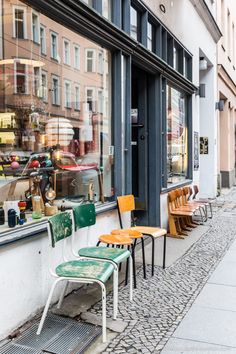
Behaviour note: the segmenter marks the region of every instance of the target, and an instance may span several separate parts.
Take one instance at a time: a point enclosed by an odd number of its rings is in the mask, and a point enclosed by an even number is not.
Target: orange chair
[[[134,245],[132,240],[127,233],[123,233],[119,234],[118,233],[116,234],[107,234],[99,236],[99,240],[97,244],[98,247],[100,243],[103,243],[107,245],[108,248],[111,244],[113,248],[116,247],[114,246],[123,248],[125,245],[129,251],[131,247],[132,258],[133,260],[131,267],[133,264],[133,276],[134,288],[136,288],[136,275],[135,258]],[[129,259],[127,259],[126,274],[126,279],[125,283],[127,286],[128,281],[128,277]]]
[[[154,263],[155,239],[164,236],[163,257],[163,269],[165,268],[166,248],[166,237],[167,231],[164,229],[158,227],[140,226],[136,226],[134,221],[133,212],[135,209],[135,199],[133,195],[123,195],[125,196],[121,196],[117,197],[118,210],[119,218],[121,229],[123,229],[123,226],[121,214],[127,212],[131,212],[132,224],[133,226],[128,229],[138,231],[142,234],[151,238],[152,242],[152,275],[154,275]],[[142,241],[143,243],[143,238]]]

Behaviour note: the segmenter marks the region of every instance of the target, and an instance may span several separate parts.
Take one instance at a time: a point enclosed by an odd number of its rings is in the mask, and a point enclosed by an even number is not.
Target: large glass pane
[[[131,6],[130,11],[130,24],[131,28],[130,29],[130,33],[131,37],[135,39],[136,40],[138,40],[138,14],[136,10]]]
[[[0,204],[6,201],[18,201],[22,199],[27,202],[27,212],[32,212],[32,197],[37,194],[42,198],[43,206],[48,202],[48,190],[54,189],[56,198],[53,203],[59,207],[62,205],[71,206],[81,203],[92,201],[98,204],[114,200],[113,173],[113,146],[111,130],[111,54],[109,50],[83,36],[68,29],[45,15],[37,13],[37,20],[41,29],[41,47],[49,46],[49,50],[43,50],[32,40],[36,37],[29,32],[35,31],[34,26],[28,26],[28,39],[19,41],[13,34],[15,30],[18,38],[23,36],[23,28],[21,24],[25,14],[26,23],[31,24],[32,10],[25,2],[16,1],[21,11],[17,13],[10,0],[3,0],[2,37],[2,51],[4,55],[0,62]],[[71,44],[72,65],[68,66],[70,51]],[[18,27],[11,26],[15,19]],[[79,71],[80,54],[82,64]]]
[[[111,20],[111,11],[112,1],[114,0],[102,0],[102,15],[109,20]]]
[[[187,178],[188,152],[188,141],[186,113],[186,97],[182,93],[175,89],[170,86],[167,86],[167,186],[184,180]]]

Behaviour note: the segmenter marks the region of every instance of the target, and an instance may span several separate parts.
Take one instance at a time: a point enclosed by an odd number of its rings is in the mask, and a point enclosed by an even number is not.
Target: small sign
[[[199,167],[199,141],[198,132],[194,132],[194,171],[198,171]]]
[[[208,154],[208,137],[200,137],[200,154]]]

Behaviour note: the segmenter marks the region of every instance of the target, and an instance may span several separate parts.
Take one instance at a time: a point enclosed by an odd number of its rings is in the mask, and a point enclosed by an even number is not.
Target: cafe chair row
[[[207,219],[207,207],[211,204],[206,200],[202,201],[196,199],[196,193],[194,193],[190,187],[183,187],[185,188],[180,188],[170,191],[167,196],[168,212],[169,231],[168,236],[170,237],[182,239],[185,238],[182,236],[188,236],[188,232],[199,225],[199,223],[193,217],[198,214],[200,218],[200,223],[203,224]],[[211,217],[212,215],[212,207],[211,210]]]

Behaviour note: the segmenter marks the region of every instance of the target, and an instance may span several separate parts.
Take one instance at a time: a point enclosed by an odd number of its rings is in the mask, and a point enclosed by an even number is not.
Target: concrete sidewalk
[[[236,242],[234,242],[207,282],[200,294],[195,301],[193,305],[165,347],[161,352],[163,354],[168,354],[203,353],[201,354],[210,353],[218,354],[227,353],[236,353]]]

